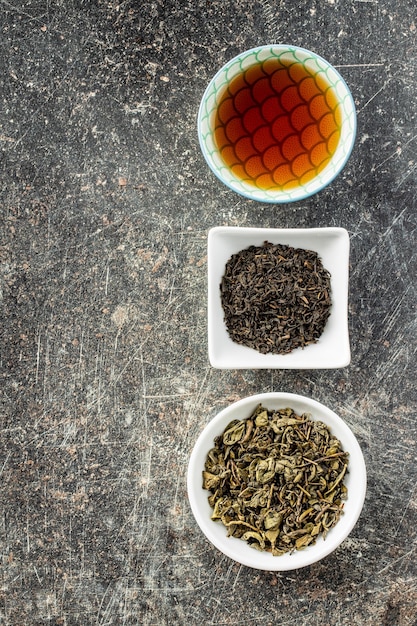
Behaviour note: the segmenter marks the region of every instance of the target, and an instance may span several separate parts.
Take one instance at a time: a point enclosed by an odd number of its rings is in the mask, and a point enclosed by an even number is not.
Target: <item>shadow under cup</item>
[[[335,178],[345,165],[353,148],[356,132],[356,112],[351,94],[343,78],[328,62],[312,52],[293,46],[276,45],[259,47],[240,54],[225,65],[210,82],[201,101],[198,117],[198,130],[201,149],[210,168],[219,179],[230,188],[250,199],[273,203],[291,202],[305,198],[321,190]]]

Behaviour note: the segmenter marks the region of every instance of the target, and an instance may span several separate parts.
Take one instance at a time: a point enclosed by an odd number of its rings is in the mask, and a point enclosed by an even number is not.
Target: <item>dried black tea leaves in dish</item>
[[[203,473],[203,488],[212,492],[207,501],[213,509],[212,520],[220,520],[228,530],[228,535],[242,539],[258,550],[270,552],[276,556],[302,549],[314,543],[319,536],[325,537],[328,532],[340,519],[347,494],[344,478],[348,468],[348,453],[343,450],[341,443],[323,422],[312,420],[309,414],[298,415],[290,408],[273,411],[259,405],[248,419],[233,420],[217,438],[207,456]]]
[[[225,323],[229,336],[234,342],[254,349],[261,353],[287,354],[296,348],[304,347],[317,342],[323,331],[330,313],[331,303],[331,294],[330,273],[324,268],[321,260],[316,252],[284,245],[266,242],[261,246],[251,246],[233,255],[226,264],[220,287],[220,291]]]

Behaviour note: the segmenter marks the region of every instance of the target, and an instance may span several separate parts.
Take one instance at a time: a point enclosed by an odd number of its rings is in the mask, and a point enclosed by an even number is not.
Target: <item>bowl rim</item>
[[[341,173],[350,157],[355,143],[357,132],[357,113],[352,93],[346,81],[335,66],[319,54],[301,46],[282,43],[272,43],[256,46],[242,51],[230,59],[219,68],[207,85],[200,101],[197,117],[197,131],[200,148],[206,162],[212,172],[224,185],[242,196],[252,200],[272,204],[284,204],[304,200],[323,190]],[[345,98],[348,102],[352,117],[352,126],[345,154],[337,168],[326,179],[323,183],[318,184],[307,191],[300,187],[294,194],[286,193],[271,197],[265,196],[260,189],[253,187],[238,188],[225,179],[214,163],[206,148],[202,130],[202,121],[204,117],[205,104],[218,78],[240,59],[244,59],[251,54],[255,54],[268,49],[296,52],[310,55],[319,61],[336,74],[346,93]],[[313,183],[310,181],[309,186]]]
[[[348,231],[341,227],[285,228],[269,228],[230,226],[215,226],[209,230],[207,238],[207,318],[208,352],[210,364],[217,369],[330,369],[346,367],[351,362],[348,316],[349,264],[350,241]],[[322,335],[317,343],[303,348],[299,348],[288,354],[261,354],[254,349],[234,343],[227,332],[220,300],[219,286],[224,266],[231,255],[250,245],[261,245],[264,240],[286,244],[296,247],[307,247],[307,242],[300,241],[311,237],[313,241],[308,243],[309,248],[316,251],[322,259],[324,266],[331,272],[332,298],[333,303],[330,316]],[[333,253],[323,259],[324,246]],[[330,355],[328,346],[335,346]],[[337,251],[337,260],[334,255]]]
[[[196,522],[207,539],[221,552],[238,563],[256,569],[268,571],[288,571],[305,567],[314,563],[329,555],[343,542],[353,529],[361,513],[365,499],[367,483],[366,465],[361,448],[353,432],[343,419],[333,411],[318,401],[303,395],[286,392],[265,392],[245,397],[223,408],[206,424],[197,439],[190,455],[187,474],[187,488],[189,503]],[[207,452],[213,447],[215,436],[219,435],[231,420],[241,414],[240,419],[247,418],[259,403],[263,403],[269,409],[284,408],[289,406],[295,410],[312,413],[311,418],[324,422],[341,441],[344,449],[349,452],[351,460],[346,480],[348,487],[348,494],[343,514],[338,522],[329,532],[326,538],[319,537],[315,544],[299,551],[278,556],[255,550],[239,539],[226,536],[226,530],[222,523],[211,520],[210,513],[211,509],[207,499],[209,492],[202,488],[202,473]]]

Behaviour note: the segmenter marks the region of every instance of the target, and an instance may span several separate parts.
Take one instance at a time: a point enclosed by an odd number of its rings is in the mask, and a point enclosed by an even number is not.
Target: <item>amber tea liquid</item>
[[[342,122],[340,105],[335,91],[328,81],[323,71],[311,70],[300,62],[286,62],[281,59],[271,59],[250,67],[233,79],[220,97],[215,116],[215,141],[224,162],[235,176],[261,189],[290,189],[307,183],[325,168],[335,151],[339,142]]]

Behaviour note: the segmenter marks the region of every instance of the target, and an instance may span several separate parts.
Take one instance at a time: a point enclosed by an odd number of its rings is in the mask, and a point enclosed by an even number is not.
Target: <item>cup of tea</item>
[[[304,199],[323,189],[339,174],[351,154],[356,134],[356,111],[350,90],[338,71],[319,55],[297,46],[283,45],[264,45],[239,54],[220,69],[208,85],[202,98],[198,114],[198,136],[203,155],[214,174],[231,189],[250,199],[272,203],[286,203]]]

